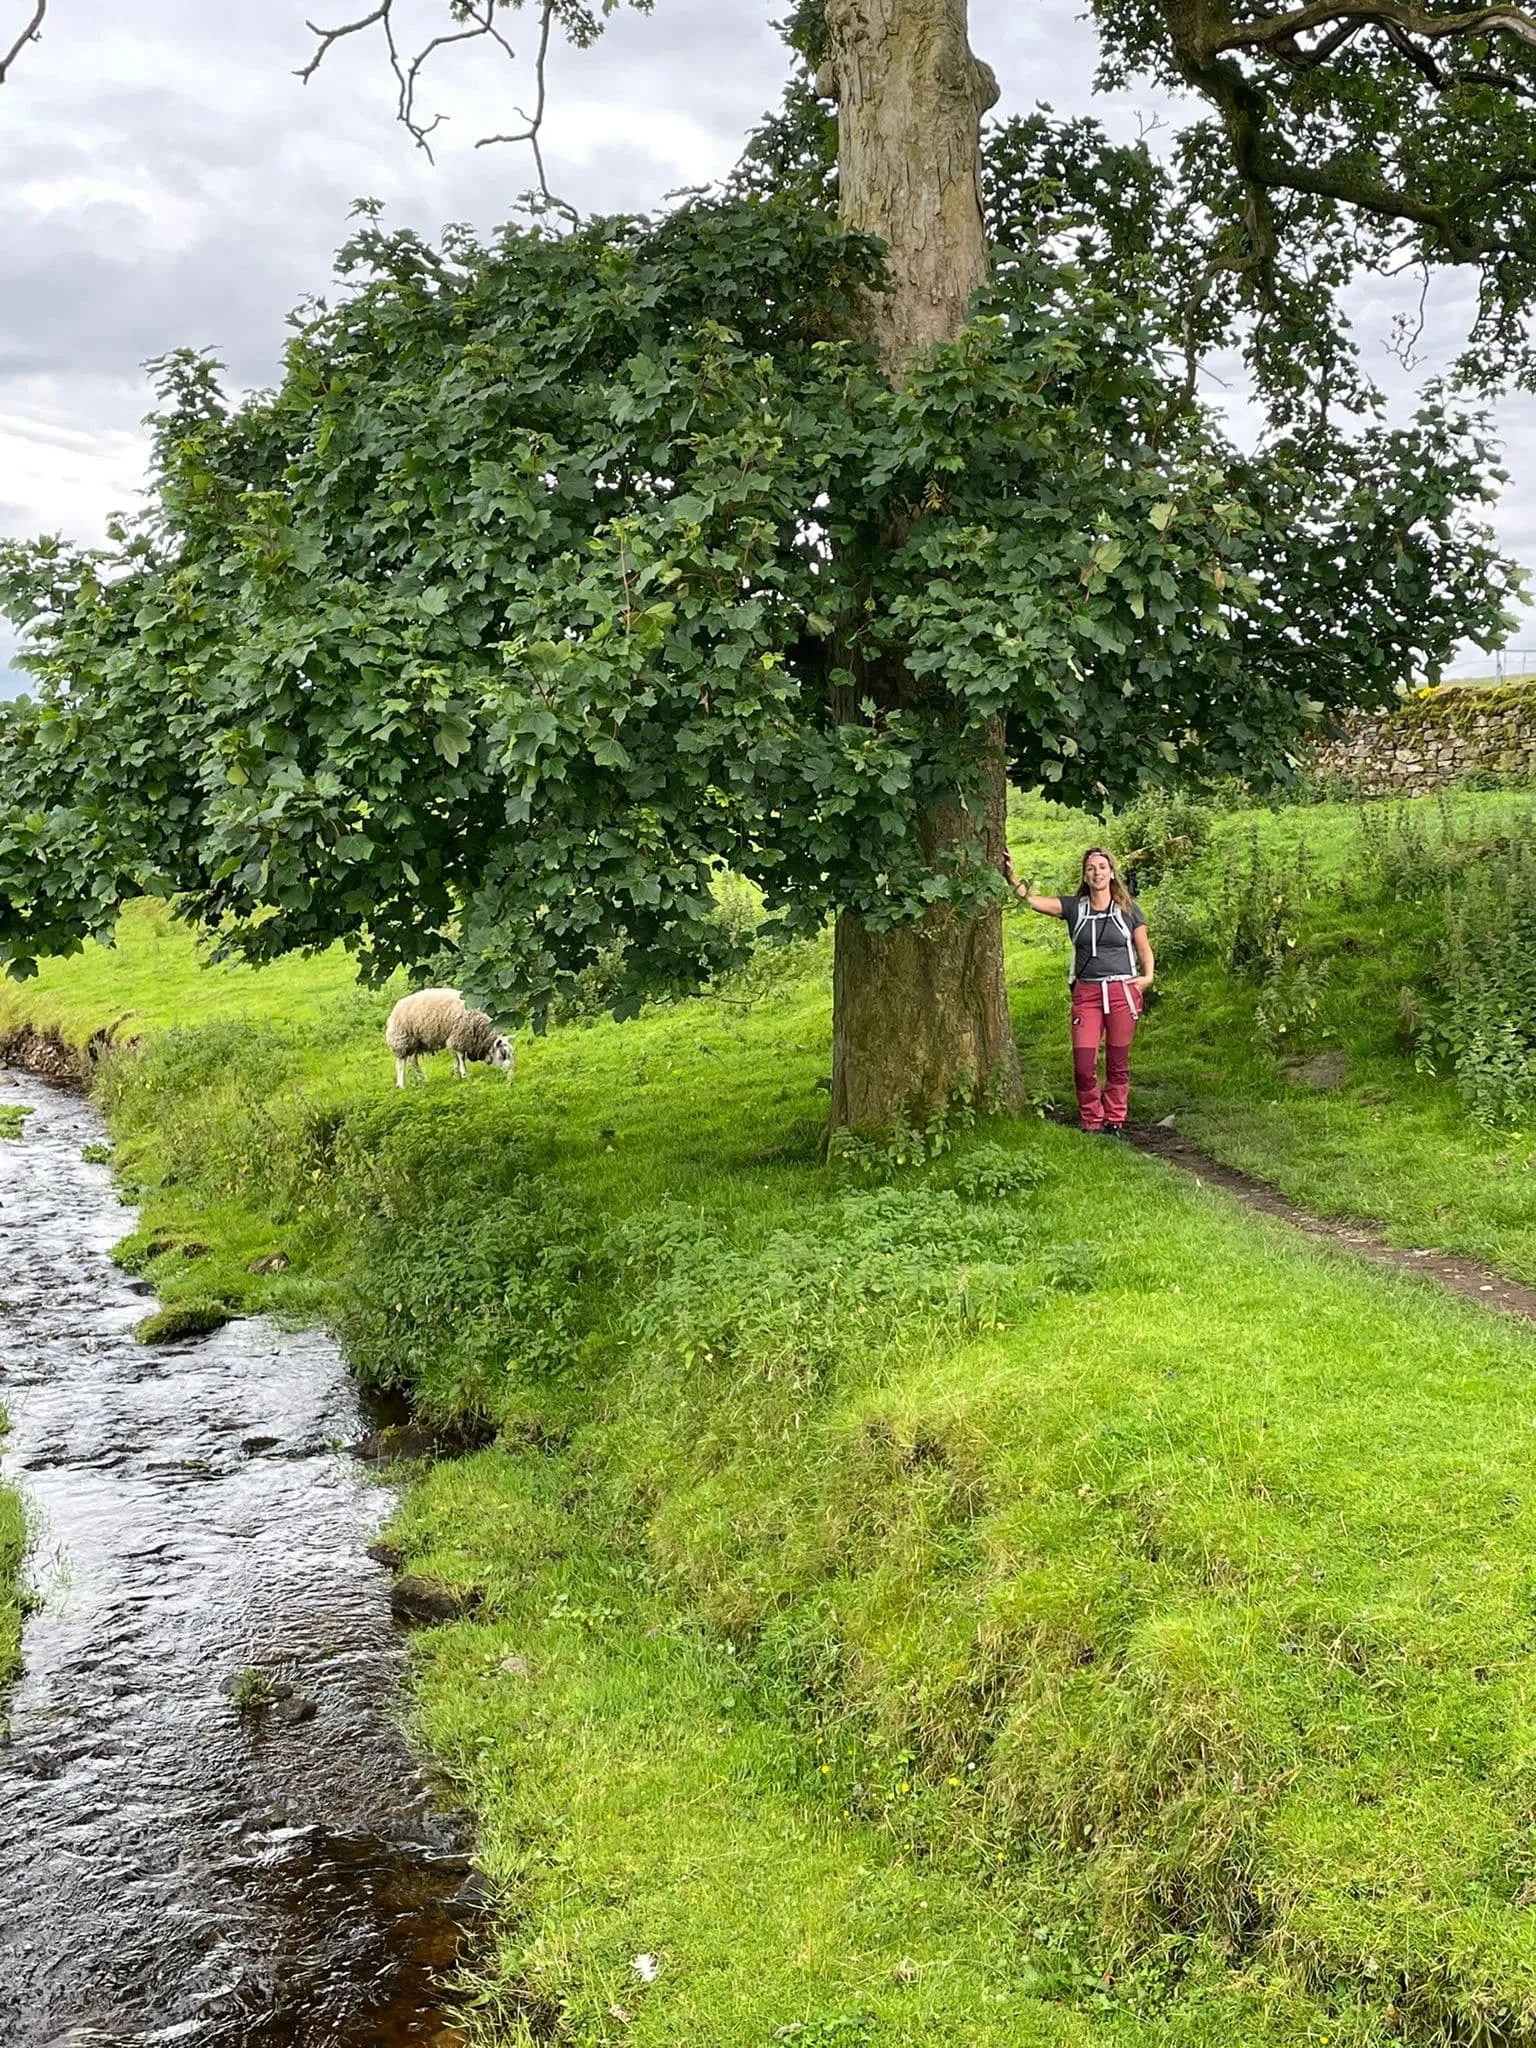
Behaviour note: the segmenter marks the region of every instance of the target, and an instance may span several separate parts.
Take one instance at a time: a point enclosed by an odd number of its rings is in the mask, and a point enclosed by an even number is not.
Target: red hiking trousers
[[[1127,982],[1078,981],[1071,985],[1071,1015],[1074,1079],[1082,1128],[1087,1132],[1124,1124],[1128,1112],[1130,1046],[1141,1011],[1141,995]],[[1107,1041],[1104,1082],[1101,1090],[1098,1075],[1100,1041]]]

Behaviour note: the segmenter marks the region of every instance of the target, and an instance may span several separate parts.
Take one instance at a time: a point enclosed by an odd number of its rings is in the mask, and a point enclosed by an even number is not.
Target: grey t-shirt
[[[1145,917],[1134,900],[1124,911],[1112,902],[1104,911],[1093,911],[1088,893],[1060,897],[1063,916],[1074,941],[1073,980],[1100,981],[1140,974],[1141,968],[1135,952],[1133,933],[1146,925]]]

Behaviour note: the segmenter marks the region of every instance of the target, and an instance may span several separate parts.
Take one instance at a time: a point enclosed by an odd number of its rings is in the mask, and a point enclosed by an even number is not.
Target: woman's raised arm
[[[1027,883],[1020,883],[1016,876],[1009,850],[1005,848],[1001,859],[1001,872],[1016,896],[1027,903],[1030,908],[1041,914],[1056,917],[1064,915],[1061,897],[1037,895],[1031,892]]]

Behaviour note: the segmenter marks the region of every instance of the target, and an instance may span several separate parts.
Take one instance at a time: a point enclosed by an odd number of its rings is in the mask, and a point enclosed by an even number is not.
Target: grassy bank
[[[0,1483],[0,1715],[3,1715],[3,1694],[19,1670],[21,1625],[23,1616],[21,1581],[27,1544],[25,1517],[19,1494]],[[0,1105],[0,1144],[19,1140],[24,1129],[25,1109],[19,1105]],[[6,1424],[5,1412],[0,1409],[0,1449],[4,1443]]]
[[[121,1171],[145,1202],[138,1257],[166,1295],[330,1315],[363,1374],[495,1427],[491,1447],[425,1473],[395,1531],[412,1568],[484,1590],[476,1618],[417,1638],[420,1726],[473,1800],[502,1910],[479,2006],[487,2038],[650,2043],[1247,2043],[1526,2040],[1536,2035],[1536,1785],[1529,1745],[1536,1653],[1533,1338],[1411,1280],[1362,1271],[1148,1162],[1035,1119],[968,1130],[931,1164],[886,1175],[818,1159],[828,1040],[825,958],[811,948],[712,999],[526,1043],[515,1088],[486,1073],[397,1095],[378,1031],[387,999],[357,995],[336,963],[206,981],[182,941],[144,914],[119,953],[58,966],[3,1005],[79,1029],[136,1006],[150,1035],[105,1078]],[[1297,1085],[1251,1038],[1254,990],[1194,952],[1149,1020],[1137,1070],[1197,1135],[1233,1144],[1264,1109],[1254,1164],[1325,1202],[1376,1187],[1451,1235],[1492,1229],[1486,1150],[1449,1081],[1416,1075],[1407,1105]],[[1037,1089],[1065,1093],[1059,930],[1009,921],[1021,1038]],[[1083,828],[1043,809],[1019,818],[1020,850],[1058,881]],[[1336,1157],[1282,1144],[1290,1107],[1336,1118]],[[1335,830],[1340,873],[1355,823],[1317,811],[1259,821],[1262,833]],[[1389,1151],[1422,1142],[1434,1118],[1457,1172]],[[1523,1209],[1498,1242],[1518,1261]]]
[[[23,1608],[20,1583],[26,1548],[26,1529],[21,1499],[13,1490],[0,1485],[0,1696],[18,1672],[20,1661],[20,1643]],[[0,1441],[4,1441],[4,1417],[0,1413]]]

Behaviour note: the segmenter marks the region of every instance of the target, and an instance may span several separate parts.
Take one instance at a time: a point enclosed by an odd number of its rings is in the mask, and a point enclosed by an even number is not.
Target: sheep
[[[407,996],[396,1004],[385,1026],[385,1043],[395,1057],[397,1088],[405,1088],[408,1064],[421,1074],[420,1056],[446,1050],[453,1052],[457,1078],[465,1078],[467,1060],[489,1064],[505,1071],[510,1082],[515,1070],[515,1051],[508,1037],[497,1033],[489,1017],[483,1011],[466,1009],[460,993],[452,988],[426,989]]]

